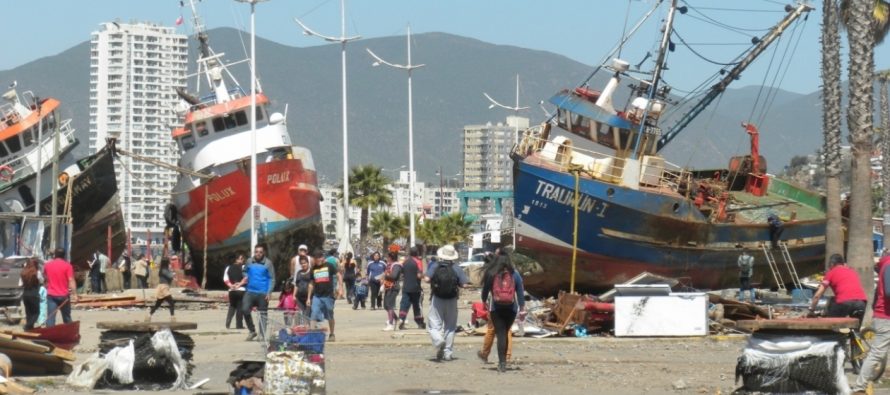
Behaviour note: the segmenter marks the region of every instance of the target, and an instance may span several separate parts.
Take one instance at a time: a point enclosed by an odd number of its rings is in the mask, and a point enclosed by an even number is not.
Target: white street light
[[[408,123],[409,145],[409,189],[410,193],[409,206],[409,221],[410,247],[416,246],[415,231],[415,211],[414,207],[415,199],[415,174],[413,154],[414,149],[413,140],[413,104],[412,81],[412,71],[426,65],[422,64],[415,65],[411,63],[411,43],[410,24],[407,28],[407,64],[405,65],[391,63],[381,58],[368,48],[367,51],[376,61],[371,65],[377,67],[382,64],[390,67],[407,71],[408,83]]]
[[[309,36],[317,36],[329,42],[339,42],[341,46],[342,90],[342,109],[343,157],[343,207],[346,214],[343,226],[343,233],[340,240],[339,247],[340,252],[351,252],[349,214],[350,210],[349,199],[349,186],[348,147],[347,93],[346,62],[346,44],[350,41],[358,40],[361,36],[346,36],[345,13],[345,0],[340,0],[341,16],[341,35],[338,37],[329,36],[321,34],[311,29],[298,19],[294,18],[295,22],[303,29],[303,34]]]
[[[256,129],[256,57],[255,51],[256,47],[255,42],[255,7],[257,3],[264,0],[235,0],[244,3],[249,3],[251,7],[250,23],[251,35],[251,53],[250,57],[251,87],[250,91],[251,99],[250,123],[251,127],[251,146],[250,187],[251,191],[250,216],[250,239],[251,241],[250,248],[254,248],[258,243],[257,223],[259,219],[259,211],[257,195],[257,175],[256,152],[257,140]]]

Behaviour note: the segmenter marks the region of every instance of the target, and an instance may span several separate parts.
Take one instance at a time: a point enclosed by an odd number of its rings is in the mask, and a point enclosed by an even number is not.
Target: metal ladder
[[[769,243],[762,243],[761,247],[775,281],[777,285],[779,291],[787,293],[787,290],[776,262],[770,250]]]
[[[787,243],[780,241],[778,244],[782,253],[782,255],[791,277],[791,280],[796,289],[803,289],[803,287],[791,257],[790,253],[787,248]]]

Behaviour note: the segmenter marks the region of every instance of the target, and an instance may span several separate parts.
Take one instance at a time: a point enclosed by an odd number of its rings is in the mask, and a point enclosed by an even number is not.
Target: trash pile
[[[4,378],[11,378],[10,374],[19,375],[48,375],[67,374],[71,372],[72,367],[70,362],[76,359],[74,353],[57,346],[50,342],[44,340],[28,339],[32,334],[26,332],[20,334],[0,333],[0,354],[4,355],[11,361],[10,365],[4,366],[0,364],[7,373]]]
[[[161,325],[146,324],[142,325],[137,323],[129,324],[99,323],[99,328],[114,328],[101,333],[99,350],[83,363],[77,366],[68,378],[67,383],[72,386],[87,389],[140,390],[180,389],[185,387],[193,368],[191,361],[195,344],[191,337]],[[187,329],[193,329],[197,325],[185,323]]]

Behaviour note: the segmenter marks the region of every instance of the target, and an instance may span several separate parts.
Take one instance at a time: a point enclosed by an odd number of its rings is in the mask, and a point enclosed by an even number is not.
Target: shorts
[[[334,319],[334,301],[332,297],[325,297],[313,296],[312,299],[311,312],[310,319],[316,321],[322,321]]]

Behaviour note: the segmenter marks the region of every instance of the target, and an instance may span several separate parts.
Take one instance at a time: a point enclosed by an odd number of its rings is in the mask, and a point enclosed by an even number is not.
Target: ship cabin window
[[[264,107],[257,107],[256,110],[256,118],[257,122],[263,120],[264,116]]]
[[[6,144],[0,143],[0,157],[4,157],[9,155],[9,153],[5,145]]]
[[[22,147],[18,135],[16,135],[11,137],[6,140],[5,141],[9,148],[12,153],[16,153],[20,151]]]
[[[214,118],[212,122],[214,130],[217,132],[221,132],[225,130],[225,123],[222,117],[218,117],[220,118]]]
[[[187,134],[180,139],[181,145],[183,147],[184,151],[187,151],[195,147],[195,139],[193,134]]]
[[[22,135],[24,142],[24,146],[29,146],[33,144],[34,137],[33,133],[37,132],[30,129],[23,131]]]
[[[244,125],[249,123],[248,118],[245,111],[240,111],[235,114],[236,121],[239,126]]]
[[[193,124],[194,128],[194,131],[200,136],[205,136],[209,133],[207,129],[207,126],[205,121],[199,121]]]
[[[231,129],[242,126],[247,125],[249,122],[248,116],[247,116],[245,111],[239,111],[239,112],[222,117],[220,117],[213,119],[213,124],[215,132],[221,132],[225,130]]]

